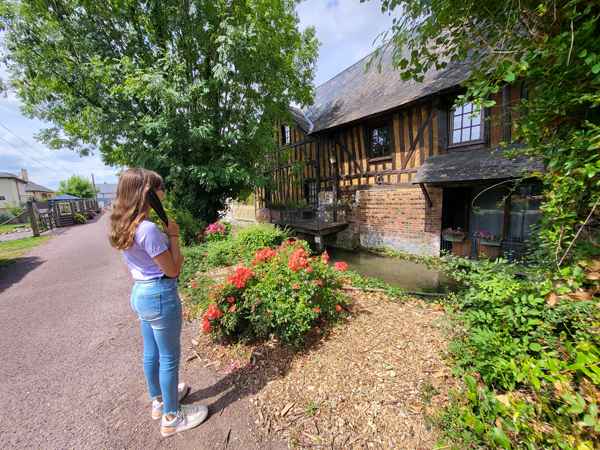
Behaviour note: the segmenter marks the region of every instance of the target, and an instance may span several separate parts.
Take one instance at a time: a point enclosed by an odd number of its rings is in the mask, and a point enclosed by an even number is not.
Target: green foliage
[[[272,224],[260,223],[249,227],[244,228],[236,232],[235,237],[235,242],[245,248],[250,254],[254,254],[255,252],[267,247],[274,248],[279,246],[279,245],[290,237],[290,230],[286,229],[282,230],[273,226]]]
[[[463,85],[468,89],[456,104],[472,101],[480,108],[494,106],[490,96],[509,84],[518,89],[523,82],[529,91],[528,99],[512,106],[510,111],[515,130],[513,142],[525,142],[527,146],[506,152],[508,157],[520,151],[543,160],[549,171],[532,174],[545,182],[547,200],[543,206],[540,234],[542,254],[559,267],[578,253],[589,252],[597,254],[598,213],[600,194],[600,46],[599,24],[600,4],[593,0],[526,0],[515,2],[465,0],[382,0],[382,11],[398,10],[394,25],[386,34],[394,43],[394,63],[402,79],[421,81],[428,70],[445,68],[448,62],[463,62],[463,69],[471,71],[471,79]]]
[[[262,182],[262,169],[268,164],[264,156],[276,151],[274,122],[282,117],[291,122],[290,103],[310,104],[318,44],[312,26],[300,33],[295,0],[221,0],[185,3],[175,0],[141,2],[129,1],[115,5],[105,2],[82,2],[75,0],[28,0],[3,6],[2,21],[6,31],[3,37],[10,84],[24,104],[24,114],[53,124],[36,137],[53,149],[69,148],[84,156],[98,149],[105,163],[122,166],[141,166],[158,172],[165,180],[165,187],[173,194],[175,207],[209,223],[217,220],[228,198],[234,198]]]
[[[452,321],[464,330],[456,334],[450,345],[459,372],[479,371],[485,383],[506,389],[515,387],[518,381],[518,361],[529,356],[538,357],[543,347],[558,345],[561,335],[566,333],[572,339],[579,341],[599,339],[587,325],[600,320],[600,313],[595,302],[575,302],[565,299],[551,308],[541,296],[545,286],[553,284],[540,276],[524,278],[516,273],[515,267],[502,259],[492,263],[486,260],[483,264],[464,261],[459,265],[451,262],[447,267],[454,267],[453,276],[463,282],[464,290],[451,296],[449,300],[456,309],[452,316]],[[577,289],[576,285],[562,288],[567,292]]]
[[[12,219],[13,217],[12,215],[4,213],[0,213],[0,224],[4,223]]]
[[[195,246],[187,247],[181,249],[186,258],[182,267],[180,277],[185,287],[188,280],[193,279],[196,272],[209,270],[214,268],[231,266],[243,260],[250,261],[254,256],[255,252],[267,247],[276,248],[289,238],[289,230],[280,230],[268,224],[258,224],[238,230],[235,235],[229,234],[227,240],[201,243]]]
[[[82,214],[78,213],[75,213],[74,218],[74,222],[77,224],[84,224],[87,222],[87,218]]]
[[[215,286],[209,296],[212,301],[207,310],[203,320],[203,330],[212,331],[219,337],[230,335],[243,338],[264,337],[274,334],[284,342],[292,342],[299,345],[313,328],[318,320],[333,320],[341,314],[341,305],[345,299],[336,292],[342,285],[342,281],[335,270],[327,266],[327,253],[320,257],[310,257],[308,244],[304,241],[286,241],[279,248],[272,250],[267,248],[257,252],[251,264],[239,268],[228,276],[226,283]]]
[[[180,227],[180,243],[186,246],[194,244],[200,241],[200,235],[205,227],[206,223],[193,217],[190,212],[170,210],[165,208],[165,212],[170,219]],[[149,219],[158,225],[162,229],[161,221],[155,211],[151,210],[149,217]]]
[[[23,213],[26,209],[27,208],[23,207],[21,202],[16,200],[15,200],[11,202],[5,202],[4,207],[13,217],[16,217]]]
[[[600,420],[598,416],[598,403],[600,399],[600,353],[597,347],[585,341],[576,346],[566,340],[559,358],[545,354],[540,358],[526,358],[518,369],[518,378],[525,389],[499,394],[487,388],[480,389],[472,376],[464,377],[467,388],[458,395],[468,400],[464,405],[454,402],[447,410],[450,416],[437,415],[429,419],[445,431],[450,441],[459,444],[469,441],[495,448],[532,450],[539,449],[586,450],[597,449],[600,441]],[[451,426],[448,420],[451,416],[453,422]]]
[[[92,182],[85,178],[81,177],[77,175],[73,175],[67,180],[60,180],[59,187],[56,192],[56,196],[67,195],[72,195],[81,198],[94,198],[95,194]]]

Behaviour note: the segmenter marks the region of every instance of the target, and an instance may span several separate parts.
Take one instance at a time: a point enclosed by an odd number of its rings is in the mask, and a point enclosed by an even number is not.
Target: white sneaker
[[[163,402],[159,402],[155,400],[152,403],[152,411],[151,415],[154,420],[160,420],[164,413],[164,406]],[[178,388],[178,401],[180,401],[187,395],[188,391],[188,387],[186,383],[179,383]]]
[[[202,423],[206,418],[208,414],[208,408],[203,405],[198,405],[196,406],[180,406],[175,418],[171,421],[167,420],[166,415],[162,416],[161,433],[164,438],[195,427]]]

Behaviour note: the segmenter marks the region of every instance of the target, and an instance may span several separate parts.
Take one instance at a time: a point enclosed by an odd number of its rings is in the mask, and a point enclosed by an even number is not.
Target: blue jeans
[[[136,281],[131,293],[131,305],[133,309],[140,317],[144,346],[144,353],[143,368],[151,398],[163,397],[165,414],[175,414],[179,407],[177,387],[180,356],[180,338],[182,327],[182,306],[177,290],[179,283],[178,279],[159,278],[147,281]]]

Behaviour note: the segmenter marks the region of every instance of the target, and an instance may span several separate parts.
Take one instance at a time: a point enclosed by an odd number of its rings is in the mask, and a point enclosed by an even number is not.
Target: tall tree
[[[590,256],[600,255],[598,244],[600,229],[600,96],[600,34],[597,21],[600,17],[600,2],[593,0],[528,0],[512,1],[476,0],[382,0],[382,10],[397,15],[393,27],[382,36],[393,41],[395,66],[400,70],[402,79],[420,81],[427,70],[444,67],[450,61],[470,59],[473,78],[465,84],[466,94],[459,98],[459,103],[473,100],[480,106],[493,106],[488,94],[498,92],[504,85],[521,83],[529,92],[528,98],[512,108],[516,113],[514,141],[523,141],[528,145],[522,150],[545,161],[548,172],[535,174],[545,182],[547,193],[540,235],[558,267],[573,255]]]
[[[67,180],[60,180],[59,187],[56,192],[57,196],[63,195],[67,194],[82,198],[94,198],[95,196],[94,188],[92,182],[87,179],[77,175],[73,175]]]
[[[195,216],[209,221],[216,219],[227,198],[234,197],[261,180],[260,168],[275,148],[273,124],[278,117],[291,119],[288,109],[290,102],[305,104],[311,102],[311,91],[318,46],[312,27],[300,33],[295,6],[299,0],[150,0],[141,2],[129,0],[16,0],[11,4],[3,4],[1,14],[5,29],[4,43],[11,86],[25,105],[23,113],[52,123],[51,127],[40,132],[37,137],[52,149],[69,148],[83,155],[99,150],[105,163],[127,166],[140,166],[157,171],[163,176],[177,207],[187,209]]]

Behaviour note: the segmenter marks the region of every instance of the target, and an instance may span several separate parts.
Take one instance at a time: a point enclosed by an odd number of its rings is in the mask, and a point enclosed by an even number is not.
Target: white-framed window
[[[474,114],[475,106],[471,102],[457,108],[451,112],[450,122],[451,126],[450,141],[451,145],[471,143],[478,143],[483,141],[483,125],[481,120],[482,116],[482,110],[474,118],[469,118]]]
[[[68,214],[72,214],[71,206],[70,203],[66,202],[62,202],[58,205],[60,213],[61,214],[65,215]]]
[[[77,212],[80,212],[80,202],[76,202],[76,208]]]
[[[5,196],[0,196],[0,202],[2,200],[6,200]]]

